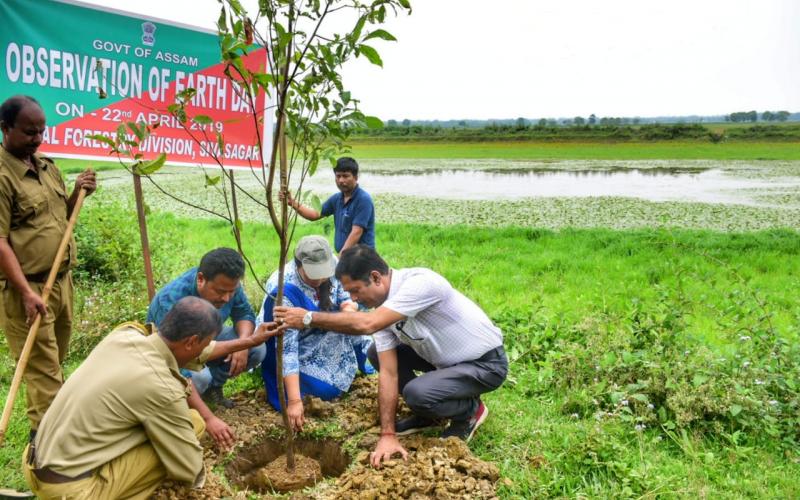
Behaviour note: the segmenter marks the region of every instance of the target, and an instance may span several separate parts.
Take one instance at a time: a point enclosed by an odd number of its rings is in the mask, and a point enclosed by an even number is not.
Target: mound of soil
[[[360,453],[358,464],[340,476],[336,482],[321,488],[314,497],[320,499],[351,498],[360,500],[395,499],[410,498],[414,499],[433,498],[439,499],[492,498],[496,497],[494,485],[499,478],[499,471],[495,465],[482,461],[473,456],[464,442],[452,437],[447,439],[415,436],[400,440],[409,453],[408,460],[396,459],[386,461],[381,469],[374,469],[369,462],[369,452]]]
[[[265,466],[256,470],[248,475],[243,481],[256,491],[268,492],[272,490],[283,492],[289,492],[301,489],[316,484],[322,477],[321,467],[318,461],[300,454],[295,454],[295,468],[290,474],[287,470],[287,460],[285,454],[280,456]]]
[[[411,436],[400,440],[409,452],[408,460],[397,459],[389,461],[380,469],[373,469],[369,464],[368,458],[378,438],[377,376],[356,378],[348,394],[340,400],[325,402],[312,398],[304,401],[306,420],[304,432],[298,435],[298,439],[324,435],[356,453],[355,462],[338,478],[325,480],[292,496],[292,498],[311,498],[323,500],[338,498],[376,499],[381,498],[496,498],[495,485],[499,476],[497,467],[475,457],[464,443],[454,438],[443,440],[436,437]],[[179,484],[167,482],[155,492],[154,497],[159,500],[232,498],[243,499],[254,498],[254,491],[234,491],[230,481],[218,473],[244,448],[281,436],[283,431],[281,416],[266,403],[263,390],[239,393],[233,396],[236,406],[232,409],[218,409],[216,413],[234,430],[240,447],[232,453],[218,452],[208,436],[203,441],[207,478],[203,489],[193,490]]]

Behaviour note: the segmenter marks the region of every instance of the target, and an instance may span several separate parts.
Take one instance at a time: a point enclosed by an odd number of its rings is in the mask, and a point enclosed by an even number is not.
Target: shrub
[[[658,426],[666,432],[687,431],[702,435],[739,432],[755,440],[775,440],[788,449],[796,447],[800,440],[800,349],[779,336],[772,325],[767,307],[745,280],[721,293],[716,305],[719,326],[726,336],[720,348],[710,349],[704,340],[695,338],[687,331],[686,318],[691,312],[690,302],[683,294],[681,284],[668,288],[657,285],[658,299],[647,303],[633,299],[625,314],[604,312],[575,326],[546,320],[543,310],[532,313],[505,311],[494,319],[504,329],[510,359],[530,364],[541,386],[532,390],[543,394],[554,391],[565,394],[561,409],[563,413],[574,417],[618,420],[637,430]]]
[[[134,208],[115,200],[108,200],[98,196],[95,200],[90,198],[80,215],[80,223],[76,225],[75,234],[78,245],[78,266],[75,272],[77,280],[100,280],[110,282],[118,282],[134,278],[143,280],[144,268],[138,224]],[[176,251],[174,242],[166,242],[166,235],[158,234],[151,229],[148,233],[155,276],[160,276],[165,259],[157,258],[162,255],[166,256]]]

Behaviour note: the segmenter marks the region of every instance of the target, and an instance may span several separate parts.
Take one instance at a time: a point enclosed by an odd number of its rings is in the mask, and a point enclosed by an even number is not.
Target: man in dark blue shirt
[[[333,214],[335,228],[334,247],[337,253],[357,244],[363,244],[375,249],[375,212],[372,200],[369,194],[358,186],[358,164],[352,157],[341,157],[334,168],[336,186],[341,191],[327,199],[322,206],[321,212],[302,204],[290,196],[287,203],[300,215],[308,220],[314,221]]]

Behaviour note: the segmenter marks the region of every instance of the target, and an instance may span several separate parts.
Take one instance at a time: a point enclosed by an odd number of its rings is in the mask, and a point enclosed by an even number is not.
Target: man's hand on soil
[[[375,451],[371,453],[370,457],[371,465],[375,468],[381,468],[382,461],[391,459],[391,457],[395,454],[399,452],[405,462],[408,457],[408,452],[403,447],[395,435],[385,435],[380,438],[376,446]]]
[[[230,449],[235,443],[235,435],[229,426],[223,421],[215,416],[211,416],[206,422],[206,430],[220,449],[225,450]]]

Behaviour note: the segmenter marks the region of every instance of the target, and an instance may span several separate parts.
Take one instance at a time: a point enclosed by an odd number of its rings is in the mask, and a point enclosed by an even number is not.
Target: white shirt
[[[439,369],[479,358],[487,352],[502,345],[503,340],[501,331],[475,303],[453,288],[445,278],[429,269],[421,268],[392,270],[389,294],[383,306],[408,318],[375,333],[374,340],[378,352],[392,349],[403,343],[412,347],[417,354]]]

